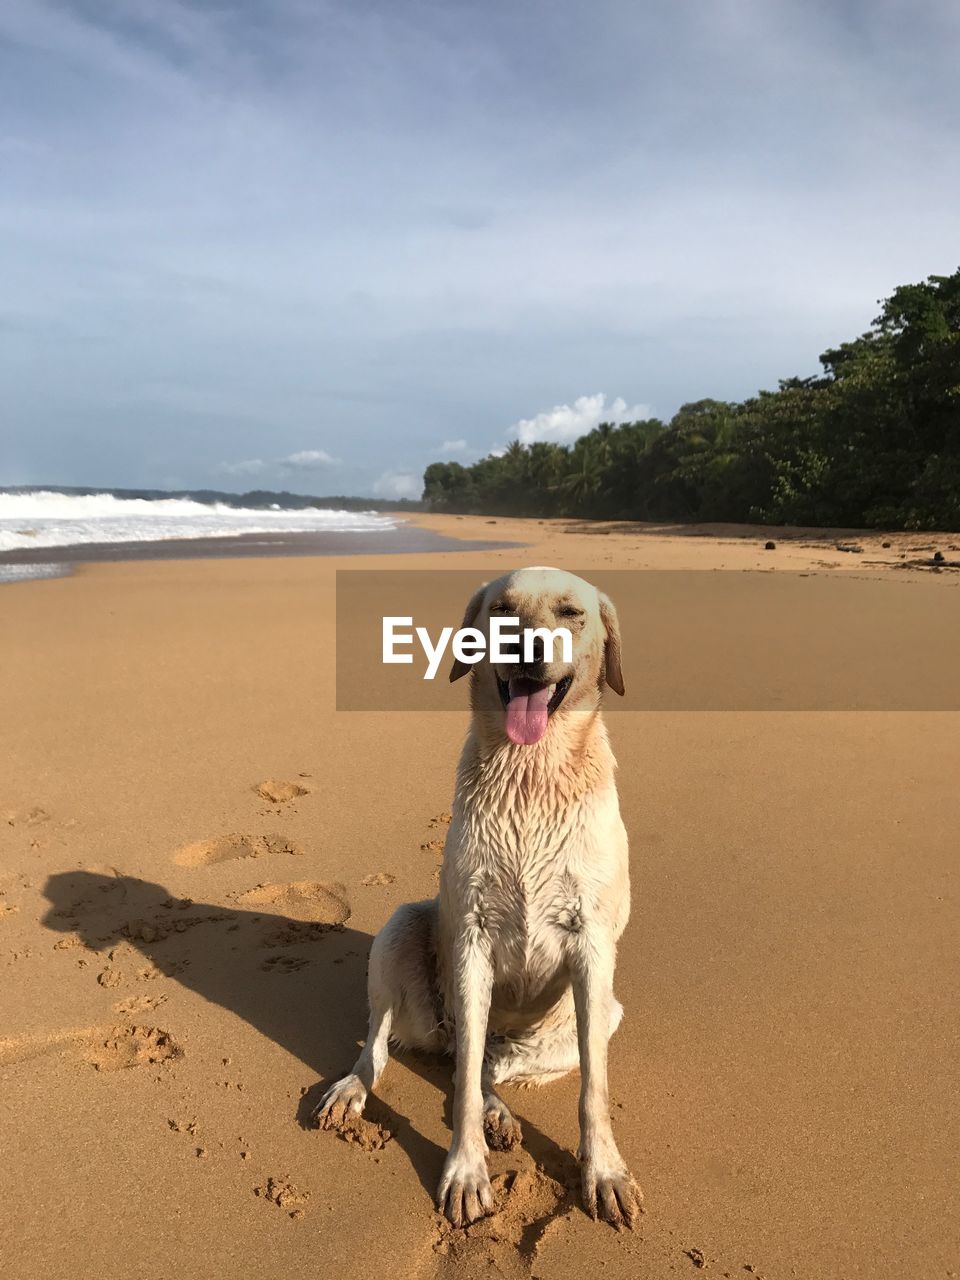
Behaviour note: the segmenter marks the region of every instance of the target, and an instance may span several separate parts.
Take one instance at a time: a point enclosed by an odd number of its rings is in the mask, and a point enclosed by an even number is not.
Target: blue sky
[[[959,265],[960,8],[951,0],[858,3],[762,0],[423,2],[3,0],[0,18],[0,483],[277,487],[303,492],[414,493],[425,463],[442,456],[469,460],[512,438],[569,440],[601,418],[672,414],[684,399],[741,397],[786,375],[815,373],[819,351],[864,329],[893,286]]]

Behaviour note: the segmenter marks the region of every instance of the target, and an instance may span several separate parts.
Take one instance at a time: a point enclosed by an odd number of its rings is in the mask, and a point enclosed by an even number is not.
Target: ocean
[[[69,564],[78,561],[270,555],[321,555],[418,552],[454,549],[481,549],[494,543],[461,543],[406,524],[401,516],[377,512],[277,505],[247,508],[183,497],[127,497],[104,491],[83,494],[36,490],[20,492],[0,492],[0,583],[59,576],[69,571]]]
[[[395,518],[377,513],[323,509],[239,508],[218,503],[208,504],[185,498],[148,499],[119,497],[107,492],[86,495],[64,494],[52,490],[20,493],[0,493],[0,552],[106,543],[155,542],[170,539],[220,538],[261,533],[308,532],[379,532],[397,527]]]

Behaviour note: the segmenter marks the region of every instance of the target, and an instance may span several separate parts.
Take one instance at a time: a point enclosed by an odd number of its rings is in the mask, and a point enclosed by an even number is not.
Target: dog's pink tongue
[[[519,745],[531,745],[539,741],[546,731],[548,720],[548,705],[554,690],[552,686],[538,687],[532,692],[514,692],[515,686],[525,688],[530,686],[525,682],[511,680],[510,685],[510,698],[506,710],[506,732],[511,741]]]

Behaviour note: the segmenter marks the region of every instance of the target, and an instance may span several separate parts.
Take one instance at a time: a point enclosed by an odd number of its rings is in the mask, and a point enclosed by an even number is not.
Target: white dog
[[[486,1163],[487,1146],[510,1147],[521,1138],[519,1125],[493,1087],[501,1083],[540,1084],[580,1066],[581,1187],[586,1209],[616,1225],[634,1223],[642,1198],[617,1148],[609,1118],[606,1047],[623,1014],[613,992],[616,945],[629,915],[628,853],[614,779],[615,764],[600,711],[603,683],[623,694],[618,620],[612,603],[587,582],[557,569],[520,569],[479,589],[468,604],[463,625],[488,630],[490,615],[517,616],[522,627],[568,628],[573,638],[572,663],[547,662],[541,649],[530,664],[494,665],[485,657],[471,669],[472,724],[461,756],[437,899],[400,906],[372,944],[369,968],[370,1033],[352,1073],[329,1088],[314,1114],[322,1127],[342,1127],[360,1113],[388,1058],[388,1043],[456,1054],[453,1137],[438,1189],[438,1204],[454,1225],[466,1225],[495,1209]],[[457,661],[449,677],[455,681],[471,668]]]

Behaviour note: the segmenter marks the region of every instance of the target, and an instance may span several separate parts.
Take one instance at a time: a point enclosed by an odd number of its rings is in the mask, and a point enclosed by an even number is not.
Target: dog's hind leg
[[[370,1009],[367,1040],[350,1073],[336,1082],[326,1091],[314,1113],[314,1119],[320,1128],[339,1129],[361,1114],[365,1105],[369,1091],[375,1086],[382,1073],[388,1059],[388,1045],[393,1019],[393,1008],[390,991],[373,978],[373,952],[371,952],[371,975],[368,992]]]
[[[368,975],[369,1023],[367,1040],[351,1072],[328,1088],[312,1116],[320,1128],[341,1128],[362,1113],[369,1091],[374,1088],[388,1062],[390,1038],[395,1038],[406,1046],[432,1050],[442,1049],[443,1041],[436,1010],[435,944],[436,901],[403,904],[394,913],[372,943]]]
[[[507,1083],[520,1087],[540,1086],[560,1078],[580,1066],[580,1050],[572,994],[568,993],[556,1011],[551,1025],[544,1026],[531,1033],[513,1037],[491,1037],[488,1043],[485,1066],[490,1086]],[[622,1020],[623,1006],[613,998],[610,1013],[609,1036],[613,1035]]]
[[[575,1030],[572,1035],[566,1028],[507,1041],[492,1054],[490,1060],[490,1083],[508,1083],[522,1087],[543,1085],[576,1069],[579,1063],[578,1046]]]

